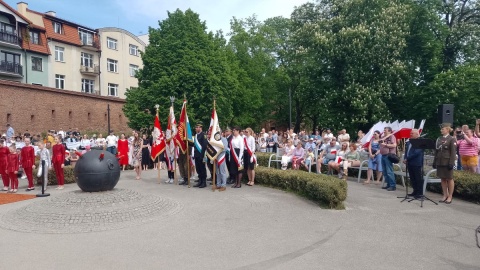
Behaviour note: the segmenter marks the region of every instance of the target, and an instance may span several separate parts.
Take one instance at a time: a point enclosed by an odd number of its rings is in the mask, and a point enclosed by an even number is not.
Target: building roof
[[[97,29],[100,32],[118,32],[123,33],[131,37],[137,41],[138,42],[145,47],[146,45],[144,41],[143,41],[139,38],[130,32],[124,29],[115,27],[105,27]]]
[[[2,0],[0,0],[0,4],[1,4],[9,10],[14,14],[19,17],[25,21],[29,24],[32,24],[32,22],[27,18],[21,14],[16,10],[10,6]]]
[[[29,51],[31,51],[47,55],[51,54],[47,41],[45,30],[41,31],[37,31],[39,32],[39,44],[34,44],[28,39],[24,38],[22,42],[22,46],[21,47]],[[26,33],[27,29],[26,29],[22,32]]]

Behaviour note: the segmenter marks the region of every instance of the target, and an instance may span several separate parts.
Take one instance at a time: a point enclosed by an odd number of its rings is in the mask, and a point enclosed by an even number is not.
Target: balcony
[[[91,42],[89,42],[85,40],[81,39],[80,41],[82,45],[82,49],[83,47],[84,49],[97,52],[100,51],[100,46],[99,42],[95,41]]]
[[[94,65],[92,66],[94,67],[83,66],[83,64],[80,68],[80,72],[85,75],[94,76],[98,76],[100,74],[99,67],[100,66]]]
[[[23,68],[20,64],[12,62],[2,60],[1,62],[0,60],[0,74],[9,76],[14,77],[19,77],[19,78],[23,77]]]
[[[100,95],[100,91],[96,90],[92,90],[86,91],[83,90],[80,92],[93,95]]]
[[[13,48],[21,48],[21,44],[22,40],[21,37],[17,36],[15,33],[11,32],[1,31],[0,29],[0,43],[1,45]]]

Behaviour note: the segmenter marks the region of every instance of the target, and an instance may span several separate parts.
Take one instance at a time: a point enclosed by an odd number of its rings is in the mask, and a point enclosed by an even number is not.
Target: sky
[[[262,21],[268,18],[278,16],[289,17],[295,7],[310,1],[306,0],[179,0],[175,1],[143,0],[22,0],[28,3],[28,8],[39,12],[55,11],[58,17],[92,28],[117,27],[125,29],[136,35],[147,34],[149,27],[158,28],[158,21],[164,20],[167,16],[167,11],[174,12],[177,8],[184,10],[190,8],[200,15],[200,20],[205,21],[209,31],[215,31],[221,29],[226,35],[230,28],[230,20],[234,17],[242,19],[255,15]],[[20,0],[3,0],[15,9]]]

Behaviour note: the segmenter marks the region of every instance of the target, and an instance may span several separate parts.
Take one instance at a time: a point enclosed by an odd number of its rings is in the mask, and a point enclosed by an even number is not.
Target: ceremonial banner
[[[151,152],[151,156],[152,160],[154,160],[164,151],[166,146],[163,133],[161,127],[158,115],[158,111],[157,113],[154,122],[153,139],[153,143]]]
[[[223,144],[221,140],[221,134],[217,115],[215,107],[212,112],[210,126],[207,134],[208,142],[206,153],[209,158],[214,160],[223,149],[224,148]]]
[[[175,163],[172,164],[172,159],[173,161],[176,157],[176,146],[175,139],[174,139],[177,134],[177,127],[175,118],[174,114],[173,105],[170,107],[170,111],[168,119],[168,124],[166,132],[166,155],[168,170],[173,171],[171,170],[175,170]]]
[[[186,140],[187,141],[193,142],[193,138],[190,125],[188,118],[188,116],[186,110],[186,100],[184,100],[181,112],[179,123],[177,129],[177,133],[174,138],[176,144],[180,149],[184,154],[188,148]]]

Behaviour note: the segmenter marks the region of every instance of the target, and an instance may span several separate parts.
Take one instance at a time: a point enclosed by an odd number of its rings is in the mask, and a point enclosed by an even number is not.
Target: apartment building
[[[125,98],[125,91],[131,87],[138,87],[138,81],[135,77],[136,71],[144,66],[140,55],[140,51],[144,51],[146,46],[144,42],[131,33],[123,29],[112,27],[99,28],[98,31],[100,38],[102,51],[101,70],[101,88],[106,90],[106,94],[110,96],[116,96],[120,98]]]
[[[45,30],[47,47],[51,54],[47,61],[49,66],[48,79],[46,86],[73,91],[82,92],[90,94],[107,95],[101,92],[100,83],[100,59],[101,53],[98,34],[96,30],[58,17],[54,11],[42,13],[28,9],[28,4],[20,1],[17,5],[18,12],[36,25]]]
[[[48,59],[50,52],[47,45],[46,32],[42,26],[33,22],[22,14],[18,12],[3,1],[0,1],[0,79],[38,85],[48,85],[48,74],[49,70]]]

